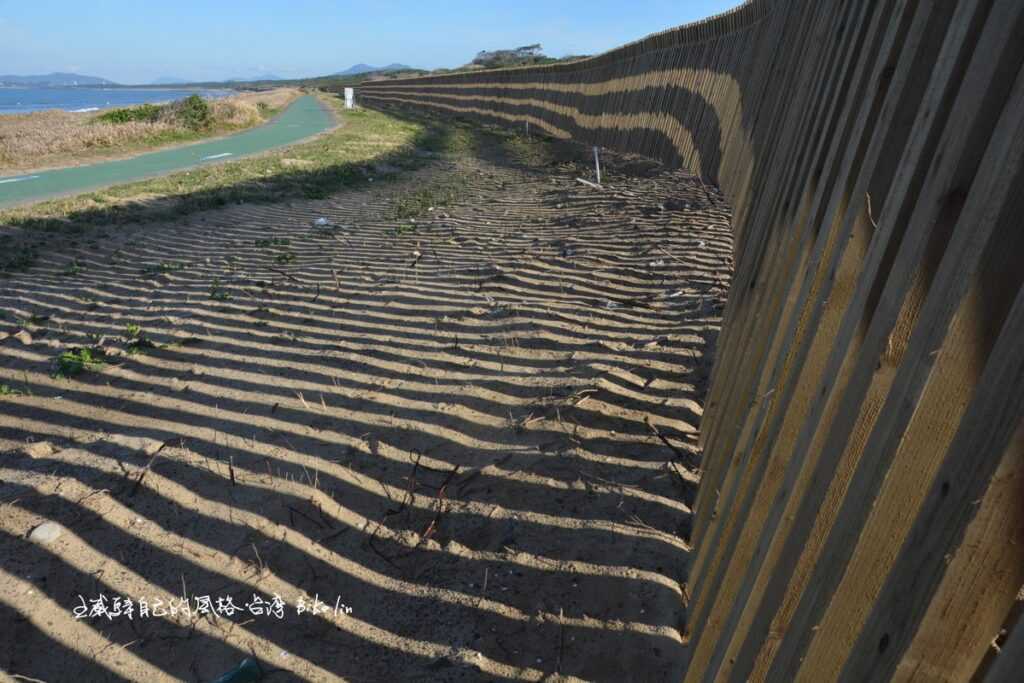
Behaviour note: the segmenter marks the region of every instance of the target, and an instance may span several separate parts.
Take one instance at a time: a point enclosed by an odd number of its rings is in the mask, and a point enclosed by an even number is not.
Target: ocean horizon
[[[34,88],[0,87],[0,115],[20,114],[55,109],[74,112],[89,112],[114,107],[131,106],[148,103],[158,104],[184,98],[194,94],[215,98],[223,97],[233,94],[231,90],[164,88],[106,88],[102,87]]]

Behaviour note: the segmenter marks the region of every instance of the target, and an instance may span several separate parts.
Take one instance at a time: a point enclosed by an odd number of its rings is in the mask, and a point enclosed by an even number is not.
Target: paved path
[[[208,163],[217,163],[287,145],[322,132],[332,125],[332,117],[314,96],[306,95],[293,102],[282,114],[266,125],[221,139],[145,154],[127,159],[0,178],[0,206],[14,205],[57,196],[75,194],[108,186],[160,175]]]

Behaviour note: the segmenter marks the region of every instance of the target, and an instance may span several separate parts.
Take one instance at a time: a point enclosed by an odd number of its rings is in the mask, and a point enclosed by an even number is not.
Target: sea
[[[86,112],[115,107],[131,106],[146,103],[162,103],[184,98],[196,94],[211,98],[225,97],[231,95],[233,91],[225,90],[151,88],[89,88],[85,87],[63,88],[28,88],[0,87],[0,115],[9,114],[18,114],[51,109],[59,109],[75,112]]]

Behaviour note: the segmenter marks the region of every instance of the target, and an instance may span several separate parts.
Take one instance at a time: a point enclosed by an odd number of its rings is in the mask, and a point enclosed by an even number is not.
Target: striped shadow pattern
[[[654,35],[594,58],[548,66],[365,83],[360,100],[370,107],[407,107],[524,129],[654,158],[686,168],[721,186],[735,207],[733,229],[736,271],[700,432],[704,458],[692,539],[697,549],[688,581],[689,681],[1005,680],[1001,672],[1022,670],[1019,647],[997,655],[1001,642],[1020,642],[1020,592],[1024,579],[1024,275],[1020,218],[1024,209],[1024,5],[1014,0],[753,0],[724,15]]]

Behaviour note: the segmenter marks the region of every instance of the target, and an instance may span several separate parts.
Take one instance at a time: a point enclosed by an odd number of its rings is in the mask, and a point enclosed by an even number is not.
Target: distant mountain
[[[191,82],[187,80],[175,77],[160,77],[151,82],[154,85],[170,85],[185,84]]]
[[[387,66],[381,67],[372,66],[364,63],[360,63],[351,67],[344,71],[332,75],[341,76],[351,76],[374,72],[391,71],[397,71],[412,70],[412,67],[398,63],[394,63]]]
[[[63,87],[74,86],[94,86],[117,85],[112,81],[98,77],[67,73],[50,73],[52,74],[23,76],[9,75],[0,75],[0,85],[11,86]]]

